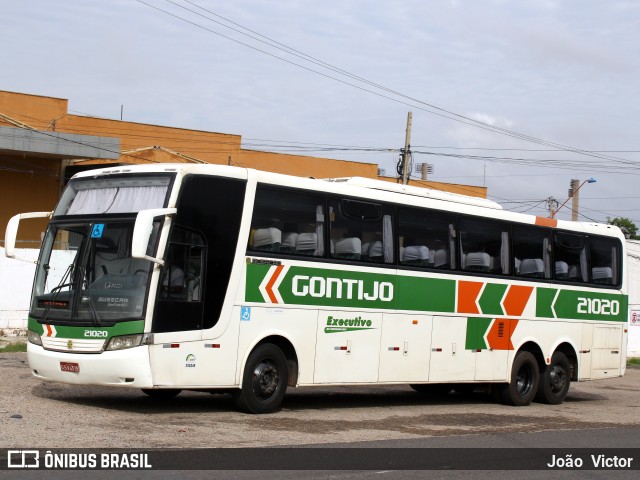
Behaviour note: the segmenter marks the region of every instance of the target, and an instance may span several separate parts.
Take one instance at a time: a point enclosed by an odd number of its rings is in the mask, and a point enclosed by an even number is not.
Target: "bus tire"
[[[410,387],[415,391],[420,393],[429,394],[437,396],[445,396],[449,394],[452,389],[452,385],[448,384],[410,384]]]
[[[282,350],[273,344],[266,343],[259,346],[251,352],[245,366],[242,381],[242,388],[235,391],[233,396],[238,409],[246,413],[259,414],[272,413],[279,409],[286,392],[288,377],[288,372],[286,358]]]
[[[180,394],[182,390],[180,389],[142,389],[142,392],[152,398],[163,399],[168,399],[173,398]]]
[[[541,374],[540,382],[535,399],[538,402],[555,405],[562,403],[565,399],[568,393],[570,385],[571,368],[570,363],[567,357],[564,353],[558,351],[553,354],[550,363]]]
[[[500,386],[500,396],[503,403],[515,406],[526,406],[530,404],[537,392],[540,378],[539,366],[533,354],[527,351],[521,351],[517,353],[512,366],[510,382]]]

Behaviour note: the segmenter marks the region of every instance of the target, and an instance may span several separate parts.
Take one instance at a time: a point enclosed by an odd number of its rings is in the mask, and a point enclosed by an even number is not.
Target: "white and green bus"
[[[535,401],[557,404],[565,399],[571,382],[624,375],[628,309],[624,238],[617,226],[554,220],[506,211],[492,201],[362,178],[316,180],[219,165],[162,165],[103,168],[81,173],[71,179],[54,211],[16,215],[7,226],[6,255],[14,256],[19,220],[50,216],[37,264],[28,323],[28,361],[34,377],[68,383],[137,388],[152,396],[173,396],[184,390],[231,392],[241,410],[258,414],[279,409],[288,386],[408,384],[419,392],[444,393],[474,389],[482,384],[504,403],[519,406]]]

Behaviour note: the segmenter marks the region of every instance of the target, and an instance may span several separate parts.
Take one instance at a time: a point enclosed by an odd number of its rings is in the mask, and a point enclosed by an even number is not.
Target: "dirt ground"
[[[625,377],[572,384],[566,403],[556,406],[536,404],[520,408],[496,404],[486,395],[479,392],[466,396],[455,394],[444,397],[434,397],[416,393],[407,386],[328,387],[289,389],[281,411],[270,415],[255,416],[236,412],[230,396],[186,391],[172,400],[151,399],[138,390],[49,383],[33,378],[27,364],[26,353],[0,353],[0,448],[159,447],[256,447],[280,445],[327,444],[332,443],[485,433],[524,432],[639,425],[640,417],[637,413],[640,389],[640,368],[628,368]]]

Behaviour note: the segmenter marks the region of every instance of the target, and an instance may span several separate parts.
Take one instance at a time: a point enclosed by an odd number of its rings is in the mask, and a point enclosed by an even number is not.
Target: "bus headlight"
[[[107,345],[106,350],[109,351],[118,350],[136,347],[141,345],[143,337],[143,334],[138,334],[134,335],[129,335],[119,336],[111,338]]]
[[[30,343],[37,345],[42,346],[42,342],[40,334],[34,331],[30,330],[28,330],[27,338]]]

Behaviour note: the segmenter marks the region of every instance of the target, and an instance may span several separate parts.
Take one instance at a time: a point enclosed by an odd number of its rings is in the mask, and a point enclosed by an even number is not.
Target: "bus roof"
[[[441,208],[448,202],[456,205],[453,209],[459,212],[480,215],[484,214],[497,219],[529,224],[537,224],[540,217],[506,210],[499,204],[490,200],[415,186],[396,184],[380,180],[360,177],[316,179],[308,177],[301,177],[242,167],[213,164],[192,164],[188,163],[149,165],[130,165],[95,169],[77,173],[73,178],[120,174],[163,172],[170,172],[186,174],[202,174],[227,175],[236,178],[247,178],[252,171],[257,173],[258,181],[274,182],[276,184],[299,186],[303,188],[325,190],[343,189],[354,186],[362,195],[368,190],[373,197],[376,192],[383,192],[387,195],[407,195],[416,199],[434,200],[436,208]],[[624,241],[624,237],[620,229],[612,225],[589,222],[577,222],[553,219],[554,227],[579,232],[615,236]]]
[[[487,199],[447,192],[429,188],[398,184],[380,180],[360,177],[346,177],[344,178],[334,178],[324,179],[324,181],[345,183],[349,185],[362,187],[375,190],[379,190],[446,201],[451,202],[484,207],[502,210],[503,207],[497,203]]]

